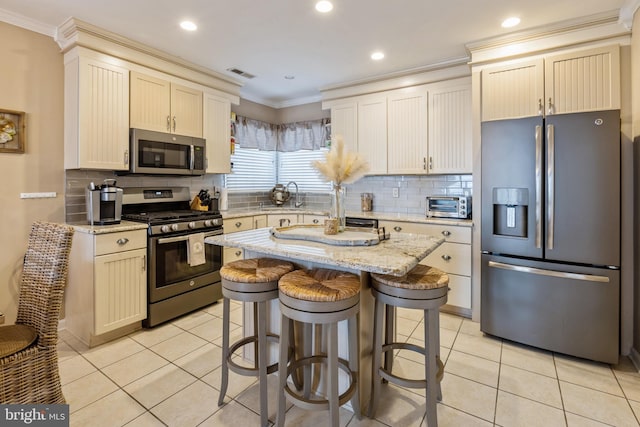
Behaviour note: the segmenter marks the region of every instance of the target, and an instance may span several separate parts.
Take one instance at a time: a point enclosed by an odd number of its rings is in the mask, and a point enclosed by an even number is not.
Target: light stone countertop
[[[244,231],[218,236],[212,236],[205,239],[205,243],[223,246],[241,248],[247,251],[288,259],[294,261],[317,263],[326,265],[330,267],[340,267],[355,271],[362,271],[400,276],[407,273],[429,254],[444,242],[444,238],[416,234],[400,233],[392,233],[389,239],[372,246],[338,246],[309,241],[299,240],[279,239],[272,236],[269,227]]]
[[[104,225],[96,225],[92,226],[85,222],[79,223],[66,223],[76,229],[74,231],[89,234],[104,234],[136,230],[148,228],[148,224],[144,223],[128,221],[121,221],[120,224]]]
[[[387,221],[399,221],[430,224],[458,226],[465,227],[473,227],[473,219],[460,219],[428,218],[423,215],[397,213],[375,212],[348,211],[345,216],[361,218],[372,218]],[[311,215],[328,215],[328,211],[324,211],[319,209],[291,208],[284,207],[280,208],[271,208],[263,209],[257,208],[235,209],[221,212],[223,219],[229,219],[260,215],[296,214]]]

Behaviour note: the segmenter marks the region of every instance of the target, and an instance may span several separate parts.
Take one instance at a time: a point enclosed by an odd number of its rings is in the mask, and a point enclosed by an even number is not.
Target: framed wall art
[[[24,112],[0,109],[0,153],[25,153],[26,128],[25,119],[26,115]]]

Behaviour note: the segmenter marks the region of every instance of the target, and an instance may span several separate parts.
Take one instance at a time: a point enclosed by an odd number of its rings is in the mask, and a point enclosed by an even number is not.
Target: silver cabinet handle
[[[235,252],[236,257],[237,256],[241,256],[242,252],[243,251],[239,250]]]
[[[540,125],[535,126],[535,225],[536,229],[535,234],[535,245],[537,249],[541,248],[542,218],[542,173],[542,130]]]
[[[398,226],[396,226],[392,229],[394,229],[394,231],[399,232],[402,230],[402,227]]]
[[[552,102],[552,98],[549,98],[548,105],[548,109],[547,114],[550,115],[554,114],[555,107],[554,106]]]
[[[129,163],[129,150],[125,150],[124,155],[124,164],[126,167]]]
[[[282,226],[283,228],[284,224],[290,225],[290,219],[284,218],[282,218],[278,220],[281,228]]]
[[[176,129],[176,118],[177,117],[173,116],[173,130],[175,133]]]
[[[127,244],[129,241],[129,239],[127,238],[119,238],[116,242],[117,244],[122,246],[123,245]]]
[[[489,261],[488,265],[489,267],[498,268],[506,270],[552,277],[564,278],[578,280],[607,283],[610,282],[609,277],[586,274],[574,273],[542,269],[531,267],[516,265],[493,261]]]
[[[445,261],[449,261],[451,260],[451,256],[446,254],[442,255],[441,258]]]
[[[445,230],[440,233],[446,237],[449,237],[451,234],[451,232],[447,230]]]
[[[433,170],[433,158],[431,155],[429,158],[429,170]]]
[[[171,119],[169,114],[166,119],[166,123],[167,131],[168,133],[171,129]]]
[[[146,271],[146,256],[147,255],[143,256],[142,261],[142,271]]]
[[[313,224],[318,224],[319,222],[319,220],[317,219],[313,219]]]
[[[543,115],[543,112],[544,108],[543,103],[541,98],[539,98],[538,103],[538,115],[541,116]]]
[[[555,171],[555,154],[554,125],[550,124],[547,127],[547,249],[553,250],[554,242],[554,213],[555,209],[554,205]]]
[[[427,170],[426,157],[423,157],[423,170]]]
[[[240,228],[242,224],[242,222],[236,222],[235,224],[236,228]]]

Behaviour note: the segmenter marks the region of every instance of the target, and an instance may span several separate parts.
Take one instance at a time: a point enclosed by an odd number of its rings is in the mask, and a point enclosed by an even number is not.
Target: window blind
[[[244,148],[240,148],[239,144],[235,144],[235,152],[231,155],[232,169],[232,174],[226,174],[226,187],[231,190],[267,191],[274,187],[276,180],[276,151],[261,151],[257,149]]]
[[[288,182],[293,181],[298,184],[300,192],[328,192],[331,188],[331,183],[324,180],[323,178],[312,165],[312,161],[317,160],[324,160],[328,148],[324,148],[320,150],[302,150],[291,152],[278,152],[278,182],[286,185]]]

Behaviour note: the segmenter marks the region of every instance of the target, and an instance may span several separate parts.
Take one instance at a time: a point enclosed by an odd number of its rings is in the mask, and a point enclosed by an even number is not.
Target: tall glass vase
[[[331,197],[332,201],[331,206],[331,212],[330,217],[333,218],[338,219],[338,231],[341,232],[345,230],[346,221],[345,206],[345,191],[343,186],[339,185],[333,185],[333,191]]]

